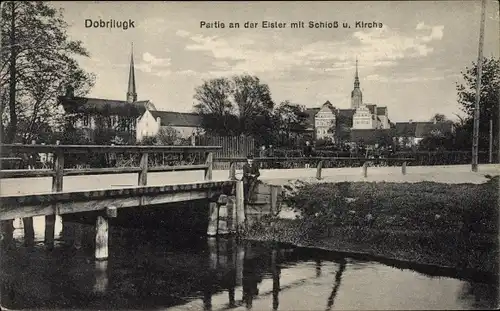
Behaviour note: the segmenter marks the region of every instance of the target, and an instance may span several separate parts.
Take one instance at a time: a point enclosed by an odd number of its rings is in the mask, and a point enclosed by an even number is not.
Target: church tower
[[[363,102],[362,101],[362,93],[360,89],[360,85],[358,73],[358,61],[356,57],[356,67],[354,84],[354,88],[352,92],[351,93],[351,107],[352,109],[356,109],[361,106],[362,106]]]
[[[127,97],[127,102],[131,103],[137,101],[137,97],[135,79],[135,72],[133,56],[133,46],[132,44],[131,56],[129,74],[128,86]]]

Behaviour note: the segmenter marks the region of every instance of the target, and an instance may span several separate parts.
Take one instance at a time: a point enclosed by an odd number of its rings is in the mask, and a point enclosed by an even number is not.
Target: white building
[[[163,127],[170,127],[176,130],[180,138],[188,138],[196,134],[200,134],[202,132],[200,115],[195,113],[185,113],[165,111],[152,111],[146,110],[142,116],[137,120],[136,135],[137,141],[141,141],[145,137],[155,137]]]
[[[358,72],[358,62],[356,59],[356,70],[355,75],[354,88],[351,94],[351,109],[355,109],[355,112],[353,116],[353,129],[389,129],[390,125],[387,107],[378,107],[372,104],[364,104],[363,101]]]
[[[333,139],[334,135],[332,129],[335,125],[336,121],[336,117],[334,108],[331,103],[327,101],[316,114],[314,119],[316,139]]]

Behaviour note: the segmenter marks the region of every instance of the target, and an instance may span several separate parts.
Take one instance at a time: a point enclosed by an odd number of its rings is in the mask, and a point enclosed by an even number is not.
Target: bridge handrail
[[[39,145],[1,144],[0,149],[2,153],[16,152],[21,153],[50,153],[54,154],[53,169],[28,169],[0,170],[0,178],[52,177],[53,177],[53,191],[62,191],[62,176],[112,174],[139,173],[138,184],[144,187],[147,183],[147,172],[154,172],[185,171],[194,170],[205,170],[205,180],[211,180],[213,168],[213,153],[223,148],[220,146],[125,146],[91,145]],[[89,153],[87,152],[106,153],[141,153],[140,166],[136,167],[87,168],[83,169],[64,169],[64,158],[66,154],[81,153]],[[195,153],[197,152],[205,153],[206,157],[204,164],[188,165],[181,165],[154,167],[149,167],[148,162],[148,153]]]
[[[190,152],[214,152],[222,149],[222,146],[154,146],[132,145],[118,145],[114,146],[108,145],[50,145],[30,144],[26,145],[22,144],[0,144],[0,150],[4,153],[14,152],[27,153],[56,153],[60,152],[67,153],[86,153],[90,152],[99,153],[131,153],[146,152],[150,153],[157,152],[169,153]]]

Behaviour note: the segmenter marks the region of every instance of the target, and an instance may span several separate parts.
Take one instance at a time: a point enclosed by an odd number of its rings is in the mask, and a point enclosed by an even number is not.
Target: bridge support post
[[[209,205],[209,222],[207,231],[207,235],[210,236],[216,236],[218,232],[218,225],[219,211],[218,206],[216,202],[210,202]]]
[[[236,231],[239,233],[244,229],[245,219],[244,193],[243,181],[242,181],[237,180],[236,183],[236,217],[235,221],[236,225]]]
[[[229,175],[229,180],[236,180],[236,162],[230,162]]]
[[[406,175],[406,169],[407,163],[405,160],[402,165],[402,174],[405,175]]]
[[[281,188],[281,186],[275,185],[270,185],[271,195],[270,199],[271,211],[271,215],[275,215],[278,211],[278,199],[279,191]]]
[[[108,245],[109,233],[108,220],[105,216],[97,215],[96,225],[95,248],[95,258],[98,260],[104,260],[108,259]]]
[[[213,161],[213,154],[214,153],[210,152],[207,154],[206,163],[207,167],[205,170],[205,180],[212,180]]]
[[[117,217],[117,211],[116,207],[111,206],[106,208],[103,215],[98,215],[96,220],[95,239],[95,256],[96,260],[107,260],[108,258],[109,231],[109,226],[108,222],[109,218]]]
[[[34,235],[33,217],[27,217],[22,219],[23,223],[24,237],[24,242],[25,246],[29,247],[34,246]]]
[[[228,212],[227,204],[221,204],[220,201],[217,205],[218,212],[217,229],[217,235],[225,235],[229,233],[229,222],[228,220],[230,216]]]
[[[317,171],[316,176],[317,180],[321,180],[322,178],[322,174],[323,160],[320,160],[318,163],[317,167]]]
[[[366,162],[364,162],[362,167],[363,177],[367,178],[365,177],[367,177],[367,173],[368,163]]]
[[[64,154],[60,151],[54,153],[53,168],[55,174],[52,179],[52,192],[59,192],[63,191],[63,181],[64,159]],[[55,223],[56,215],[58,214],[59,206],[58,204],[54,204],[54,215],[49,215],[45,216],[45,224],[44,241],[45,245],[48,250],[52,250],[54,246]]]
[[[148,153],[146,152],[141,154],[140,166],[141,170],[138,177],[138,186],[146,186],[147,184],[148,163]]]

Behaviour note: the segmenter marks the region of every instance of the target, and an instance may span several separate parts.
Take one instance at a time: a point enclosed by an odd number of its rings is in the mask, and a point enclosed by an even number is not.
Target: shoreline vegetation
[[[490,282],[497,281],[499,273],[498,261],[499,257],[499,220],[498,215],[499,175],[482,184],[447,184],[431,182],[408,183],[370,182],[354,182],[303,184],[294,189],[287,184],[283,201],[287,206],[300,214],[296,219],[284,219],[277,216],[263,216],[260,220],[249,225],[244,235],[244,239],[284,243],[300,247],[314,248],[349,254],[355,257],[363,257],[381,261],[389,261],[393,260],[410,264],[427,266],[448,271],[450,275],[478,278]]]

